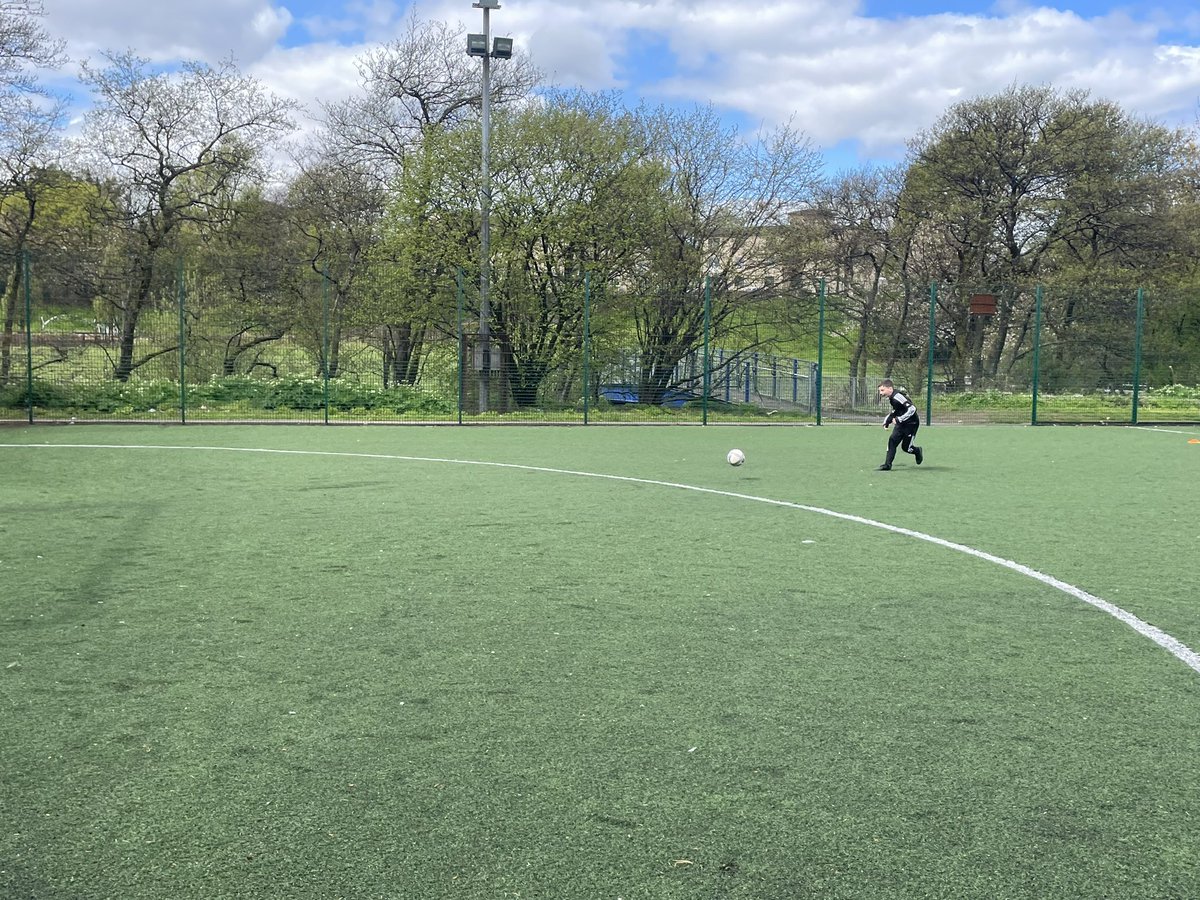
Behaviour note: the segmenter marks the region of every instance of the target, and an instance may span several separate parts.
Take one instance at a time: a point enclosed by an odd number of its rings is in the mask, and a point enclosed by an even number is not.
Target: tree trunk
[[[3,333],[0,337],[0,385],[6,384],[10,381],[12,348],[16,318],[16,311],[19,301],[23,282],[22,273],[22,258],[19,254],[14,263],[12,276],[9,280],[10,288],[7,292],[3,329]]]
[[[412,385],[416,383],[422,352],[422,341],[414,336],[414,328],[410,322],[385,326],[384,339],[384,386],[401,384]]]
[[[539,389],[548,371],[548,365],[540,361],[521,363],[514,358],[506,368],[510,390],[516,407],[521,409],[537,407]]]
[[[961,314],[956,317],[953,346],[951,351],[950,368],[950,378],[948,388],[952,391],[960,391],[964,388],[967,378],[968,363],[970,358],[970,345],[969,322],[966,316]]]
[[[285,334],[285,330],[278,330],[270,334],[262,337],[256,338],[245,344],[240,343],[240,339],[244,331],[233,336],[227,343],[224,358],[222,364],[222,375],[227,377],[237,374],[237,365],[241,356],[258,346],[282,339]]]
[[[899,357],[899,347],[906,330],[910,311],[910,296],[906,290],[901,306],[900,316],[893,334],[887,364],[885,368],[885,377],[891,377]]]
[[[984,339],[986,330],[983,317],[971,315],[968,319],[968,327],[970,346],[970,365],[972,390],[978,390],[982,382],[984,369],[983,360]]]
[[[1008,335],[1012,324],[1015,302],[1006,290],[999,300],[994,341],[988,356],[987,370],[989,377],[997,377],[1008,340]]]
[[[335,326],[331,326],[331,332],[329,336],[329,357],[327,362],[328,368],[328,378],[334,378],[339,377],[340,361],[340,349],[341,329]]]
[[[153,259],[157,247],[151,246],[148,251],[146,260],[142,265],[136,293],[122,308],[122,313],[118,349],[118,362],[114,372],[115,379],[123,383],[128,381],[135,367],[134,356],[136,331],[141,312],[149,304],[153,275]]]
[[[1005,368],[1006,377],[1011,378],[1016,364],[1023,355],[1022,350],[1029,335],[1034,316],[1034,309],[1028,309],[1021,318],[1019,330],[1016,339],[1012,345],[1012,350]]]
[[[664,360],[643,358],[638,387],[638,404],[655,406],[660,405],[664,399],[666,391],[669,385],[673,366],[667,367]]]
[[[123,308],[118,343],[118,362],[113,374],[116,380],[122,382],[128,382],[134,368],[133,358],[137,323],[142,309],[142,302],[138,300],[132,300]]]
[[[12,276],[9,280],[10,288],[5,306],[3,333],[0,337],[0,384],[7,384],[11,374],[11,355],[16,317],[16,310],[20,302],[24,285],[23,270],[28,238],[32,229],[37,207],[36,198],[27,191],[28,214],[15,243],[16,249],[14,259]]]
[[[850,360],[849,375],[853,380],[866,375],[866,350],[869,322],[877,301],[882,272],[880,268],[876,267],[871,287],[868,292],[859,319],[855,346]]]

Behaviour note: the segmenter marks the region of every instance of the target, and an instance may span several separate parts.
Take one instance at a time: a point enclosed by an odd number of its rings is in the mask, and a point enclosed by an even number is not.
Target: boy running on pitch
[[[915,446],[913,442],[920,425],[919,415],[915,407],[906,395],[896,389],[891,379],[885,379],[878,386],[879,396],[889,398],[891,410],[884,422],[884,427],[893,427],[888,441],[887,452],[884,463],[877,468],[881,471],[890,471],[899,446],[904,452],[915,456],[916,465],[921,465],[923,461],[923,449],[919,446]]]

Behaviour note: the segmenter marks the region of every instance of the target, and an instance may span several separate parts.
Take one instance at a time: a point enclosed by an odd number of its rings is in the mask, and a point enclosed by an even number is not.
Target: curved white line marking
[[[135,449],[236,452],[285,455],[322,456],[439,463],[490,467],[582,477],[673,488],[811,512],[908,536],[990,562],[1034,579],[1095,607],[1120,621],[1161,647],[1196,672],[1200,674],[1200,655],[1177,639],[1125,610],[1075,586],[1016,562],[964,545],[921,532],[854,515],[809,505],[746,494],[673,482],[575,470],[497,462],[354,452],[172,445],[42,444],[14,444],[0,443],[0,447],[39,449]]]
[[[1134,426],[1133,430],[1146,432],[1190,436],[1200,433],[1195,431],[1188,431],[1176,430],[1149,425]]]

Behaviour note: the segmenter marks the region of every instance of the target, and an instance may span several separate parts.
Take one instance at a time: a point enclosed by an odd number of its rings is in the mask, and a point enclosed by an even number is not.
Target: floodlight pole
[[[490,164],[490,70],[491,58],[490,9],[499,7],[499,3],[494,0],[483,0],[472,5],[482,10],[483,20],[484,45],[487,51],[482,57],[482,94],[481,99],[482,121],[481,176],[480,204],[481,208],[481,232],[480,310],[478,340],[481,354],[481,361],[478,390],[479,396],[479,412],[486,413],[489,408],[490,364],[491,359],[490,334]]]
[[[490,111],[491,101],[490,70],[492,58],[507,59],[512,58],[513,44],[512,38],[496,38],[493,43],[490,33],[490,10],[501,8],[498,0],[477,0],[472,6],[483,11],[483,34],[468,34],[467,51],[469,55],[482,57],[482,79],[481,102],[482,123],[480,200],[481,218],[480,314],[478,340],[481,359],[479,383],[479,409],[481,413],[488,412],[491,352],[490,325],[490,204],[491,194],[490,171]]]

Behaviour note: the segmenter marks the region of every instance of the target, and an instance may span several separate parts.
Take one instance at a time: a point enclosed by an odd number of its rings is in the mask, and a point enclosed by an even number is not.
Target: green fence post
[[[329,321],[330,317],[329,302],[329,286],[328,265],[325,265],[322,272],[323,329],[323,344],[322,355],[324,424],[329,424],[329,390],[330,368],[329,362],[330,346]]]
[[[936,331],[936,313],[938,293],[938,286],[936,281],[931,283],[930,290],[929,328],[927,362],[926,411],[926,425],[930,426],[932,415],[933,385]]]
[[[822,425],[823,387],[823,376],[824,372],[823,359],[823,353],[825,322],[826,282],[822,277],[819,283],[818,299],[819,303],[818,342],[815,394],[816,418],[816,425]]]
[[[458,350],[457,381],[457,424],[461,425],[463,421],[464,393],[465,385],[464,381],[465,361],[465,337],[463,328],[464,306],[464,272],[460,266],[456,271],[457,328]]]
[[[33,364],[31,323],[32,315],[31,290],[31,271],[29,250],[25,249],[22,253],[22,271],[25,317],[26,361],[27,414],[29,424],[33,424],[34,419]]]
[[[583,358],[583,421],[586,426],[589,422],[590,370],[590,272],[584,272],[584,279]]]
[[[1137,306],[1135,336],[1135,345],[1132,412],[1131,417],[1131,424],[1136,425],[1138,421],[1138,411],[1140,392],[1140,385],[1142,361],[1142,343],[1144,323],[1144,289],[1139,287],[1137,293]]]
[[[181,424],[187,424],[186,391],[186,364],[185,359],[186,349],[185,310],[184,261],[182,257],[178,261],[177,282],[177,294],[179,341],[179,369],[180,411]]]
[[[711,275],[706,275],[705,280],[703,330],[703,378],[702,401],[702,425],[708,425],[708,402],[711,383],[710,344],[711,314]]]
[[[1032,394],[1031,425],[1037,425],[1037,411],[1039,388],[1040,364],[1040,348],[1043,290],[1043,286],[1038,284],[1035,295],[1035,320],[1033,352]]]

